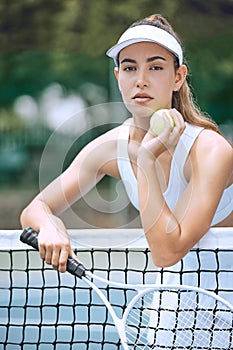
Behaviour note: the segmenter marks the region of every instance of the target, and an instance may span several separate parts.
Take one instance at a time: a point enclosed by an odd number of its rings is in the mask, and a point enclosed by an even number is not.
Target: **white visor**
[[[115,63],[117,64],[118,57],[121,50],[130,45],[136,43],[145,41],[148,42],[153,42],[158,44],[162,46],[174,54],[178,59],[180,66],[183,61],[183,54],[181,46],[174,36],[173,36],[164,30],[159,28],[152,25],[137,25],[139,26],[132,27],[126,30],[119,39],[118,43],[108,50],[106,54],[110,57],[114,59]]]

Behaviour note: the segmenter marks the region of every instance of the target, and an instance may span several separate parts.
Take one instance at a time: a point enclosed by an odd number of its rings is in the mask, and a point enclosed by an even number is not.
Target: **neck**
[[[145,117],[141,117],[137,118],[138,117],[133,117],[133,121],[131,125],[130,132],[130,139],[139,143],[141,143],[142,140],[149,129],[150,123],[150,118]]]

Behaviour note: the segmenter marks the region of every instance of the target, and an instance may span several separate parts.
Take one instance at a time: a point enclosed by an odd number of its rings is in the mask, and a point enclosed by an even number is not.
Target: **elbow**
[[[151,253],[153,262],[156,267],[161,268],[171,267],[177,263],[184,257],[185,253],[180,252],[168,251],[164,252],[160,250],[155,250],[151,249]]]
[[[29,211],[28,208],[29,207],[25,207],[22,211],[20,215],[20,223],[22,227],[26,227],[28,224],[27,225],[29,213],[27,212]]]
[[[153,258],[154,265],[159,268],[163,268],[170,267],[174,265],[178,262],[179,262],[180,259],[170,259],[172,260],[164,259],[157,259],[157,258],[155,259]]]
[[[31,226],[32,224],[33,213],[35,212],[35,209],[31,203],[23,209],[19,217],[21,226],[24,228],[28,226]]]
[[[39,227],[35,222],[35,220],[33,220],[32,212],[30,206],[30,205],[26,207],[22,210],[22,211],[19,218],[21,226],[23,229],[27,227],[33,227],[34,230],[38,232],[39,232]]]
[[[147,235],[147,240],[149,245],[152,258],[153,262],[156,266],[160,268],[164,268],[172,266],[179,262],[185,255],[189,251],[187,241],[182,238],[181,231],[181,227],[175,222],[174,228],[169,229],[170,235],[163,231],[158,232],[151,231],[151,233]]]

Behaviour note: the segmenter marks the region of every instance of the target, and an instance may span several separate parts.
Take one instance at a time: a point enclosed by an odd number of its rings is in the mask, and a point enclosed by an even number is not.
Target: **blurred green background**
[[[118,107],[119,121],[109,113],[109,103],[120,101],[113,75],[113,64],[105,55],[106,50],[114,44],[122,32],[133,22],[154,13],[160,13],[169,20],[183,41],[187,63],[190,71],[189,80],[193,88],[195,98],[203,111],[207,112],[219,125],[225,135],[232,140],[233,136],[233,105],[232,101],[233,85],[233,0],[120,0],[116,1],[104,0],[1,0],[0,5],[0,189],[0,229],[19,228],[19,213],[38,191],[67,166],[77,152],[91,139],[124,119],[126,115]],[[97,210],[100,196],[105,204],[122,194],[114,180],[104,179],[95,191],[96,199],[82,200],[62,216],[68,227],[101,227],[134,226],[140,225],[137,214],[131,206],[127,205],[120,211]],[[63,151],[63,164],[56,171],[56,162]],[[71,115],[76,115],[76,124],[68,125]],[[41,162],[41,156],[46,153],[46,157]],[[114,188],[112,195],[108,189]],[[99,115],[96,121],[95,112]]]

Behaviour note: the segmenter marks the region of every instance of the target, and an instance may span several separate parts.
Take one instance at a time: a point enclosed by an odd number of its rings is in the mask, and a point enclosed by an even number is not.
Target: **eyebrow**
[[[160,56],[154,56],[149,58],[145,61],[149,63],[150,62],[152,62],[156,60],[161,60],[166,61],[166,59],[164,57]],[[127,58],[124,59],[120,62],[121,64],[126,63],[137,63],[137,61],[133,59]]]

